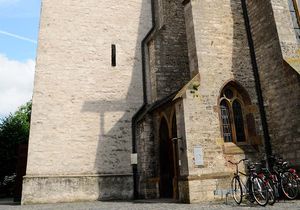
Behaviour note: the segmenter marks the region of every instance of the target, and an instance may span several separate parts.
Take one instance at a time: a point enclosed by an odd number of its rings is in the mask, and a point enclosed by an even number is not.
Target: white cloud
[[[35,63],[32,59],[25,62],[21,62],[16,60],[10,60],[5,56],[0,54],[0,116],[7,116],[11,112],[16,111],[18,107],[28,101],[32,98],[33,84]]]

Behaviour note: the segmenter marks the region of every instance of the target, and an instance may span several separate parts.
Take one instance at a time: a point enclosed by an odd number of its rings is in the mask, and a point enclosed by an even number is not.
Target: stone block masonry
[[[149,75],[148,82],[151,88],[149,103],[157,101],[180,89],[182,87],[189,81],[190,77],[188,62],[187,42],[185,26],[184,8],[180,0],[166,1],[168,0],[159,0],[155,2],[155,6],[156,20],[155,31],[148,44],[149,58]],[[142,198],[155,198],[159,197],[159,141],[157,133],[159,132],[160,118],[157,114],[148,114],[140,124],[140,128],[138,138],[138,152],[139,162],[138,166],[139,170],[139,196]]]
[[[197,177],[194,181],[190,181],[189,188],[190,202],[197,202],[218,199],[218,193],[214,193],[228,190],[230,186],[219,185],[220,182],[215,179],[216,174],[224,173],[224,177],[219,179],[229,181],[229,177],[233,170],[233,167],[227,163],[227,160],[235,161],[245,157],[250,159],[263,154],[263,148],[259,145],[259,152],[254,152],[246,149],[239,145],[224,142],[221,130],[221,121],[219,113],[219,103],[220,93],[225,84],[231,81],[240,84],[246,91],[249,95],[253,109],[252,111],[255,121],[254,131],[259,139],[261,138],[262,132],[260,116],[258,110],[257,98],[249,48],[242,8],[240,0],[208,0],[196,1],[184,1],[185,5],[185,14],[187,33],[189,33],[188,40],[193,42],[188,44],[189,48],[189,60],[192,61],[191,72],[195,72],[195,66],[198,66],[198,72],[200,76],[200,85],[197,91],[187,90],[183,100],[185,134],[184,134],[187,147],[186,152],[188,163],[188,177]],[[195,166],[194,157],[194,147],[201,146],[203,149],[204,165],[199,167]],[[256,143],[249,138],[247,141],[248,147]],[[205,180],[201,180],[201,176],[210,177]]]
[[[32,177],[28,176],[24,178],[24,187],[23,196],[26,200],[22,204],[50,203],[67,202],[76,202],[87,201],[120,199],[124,199],[128,200],[132,199],[133,190],[132,187],[133,184],[131,175],[123,176],[88,175],[82,175],[80,176],[42,176],[40,177],[36,176]]]
[[[131,143],[131,119],[136,110],[143,104],[142,87],[141,42],[151,27],[151,2],[147,0],[109,1],[101,1],[44,0],[42,6],[33,101],[32,115],[27,170],[24,183],[22,204],[40,202],[47,203],[52,202],[94,200],[101,198],[127,199],[133,197],[132,171],[130,163]],[[116,44],[116,67],[111,66],[111,44]],[[108,184],[110,182],[110,187],[97,188]],[[70,176],[74,178],[65,178]]]
[[[248,2],[248,6],[250,21],[258,67],[267,117],[273,153],[282,155],[298,168],[300,168],[300,161],[297,155],[300,145],[300,111],[299,107],[300,101],[300,80],[299,73],[288,64],[284,59],[284,57],[294,56],[295,48],[299,48],[292,26],[291,17],[288,11],[288,6],[287,1],[278,1],[274,0],[268,1],[253,0]]]
[[[163,0],[159,0],[160,4],[156,4],[155,9],[158,17],[157,18],[156,31],[153,36],[153,40],[149,43],[150,75],[149,83],[151,84],[152,94],[151,102],[161,99],[179,89],[187,83],[190,79],[187,42],[187,38],[185,26],[184,9],[183,5],[181,4],[181,0],[175,0],[169,1]]]
[[[103,1],[43,0],[41,19],[32,112],[27,171],[24,179],[22,204],[85,201],[116,199],[132,199],[138,190],[140,198],[172,197],[182,202],[192,203],[222,199],[229,190],[230,177],[235,169],[227,160],[237,161],[243,158],[256,159],[264,157],[263,135],[253,68],[255,64],[252,44],[248,39],[241,0],[119,0]],[[299,45],[288,9],[287,0],[246,0],[249,18],[273,151],[280,154],[300,167],[300,121],[300,108]],[[131,161],[132,145],[137,146],[137,173],[133,180]],[[136,143],[132,144],[132,126],[136,128]],[[147,37],[143,61],[141,42]],[[132,125],[132,117],[136,113],[137,125]],[[224,141],[225,134],[228,140],[233,142]],[[155,23],[152,29],[152,17]]]

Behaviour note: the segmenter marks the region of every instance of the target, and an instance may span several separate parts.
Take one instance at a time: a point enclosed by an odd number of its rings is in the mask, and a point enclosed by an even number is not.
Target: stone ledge
[[[237,145],[233,143],[224,143],[223,148],[223,153],[226,154],[240,154],[251,153],[255,153],[256,151],[254,147],[252,146],[254,145],[249,144]]]
[[[215,179],[219,179],[228,178],[232,176],[232,173],[226,172],[221,172],[219,173],[214,173],[199,175],[194,175],[184,176],[180,177],[179,181],[191,181],[200,180]]]
[[[110,177],[127,176],[133,176],[133,174],[74,174],[58,175],[48,175],[50,174],[42,175],[37,175],[32,174],[24,176],[24,178],[68,178],[85,177]]]
[[[32,176],[25,176],[23,181],[22,204],[54,203],[67,202],[91,201],[102,200],[128,200],[133,198],[133,179],[131,175],[102,176],[96,175],[89,176],[85,175],[73,175],[71,176],[40,176],[36,177]]]

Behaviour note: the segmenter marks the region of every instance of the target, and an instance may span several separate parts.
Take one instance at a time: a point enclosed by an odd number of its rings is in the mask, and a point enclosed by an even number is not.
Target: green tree
[[[19,108],[14,114],[11,114],[0,121],[0,182],[6,175],[10,175],[16,172],[16,167],[18,155],[17,152],[19,144],[28,143],[30,123],[31,109],[32,104],[31,101],[24,105]]]

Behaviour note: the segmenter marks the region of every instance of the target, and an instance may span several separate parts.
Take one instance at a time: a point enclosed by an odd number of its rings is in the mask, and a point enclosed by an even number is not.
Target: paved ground
[[[249,209],[253,210],[257,209],[286,210],[294,209],[296,210],[300,210],[300,200],[294,201],[280,201],[279,203],[275,203],[274,206],[260,207],[256,205],[251,204],[244,204],[240,206],[235,205],[232,201],[229,201],[227,205],[223,203],[217,204],[218,203],[211,204],[207,203],[203,204],[185,204],[171,203],[170,201],[162,200],[143,201],[127,202],[94,202],[78,203],[56,204],[34,205],[30,205],[22,206],[15,204],[10,200],[6,199],[0,199],[0,210],[169,210],[167,209],[176,210],[205,210],[209,209],[214,210],[223,210],[240,209],[244,210]]]

